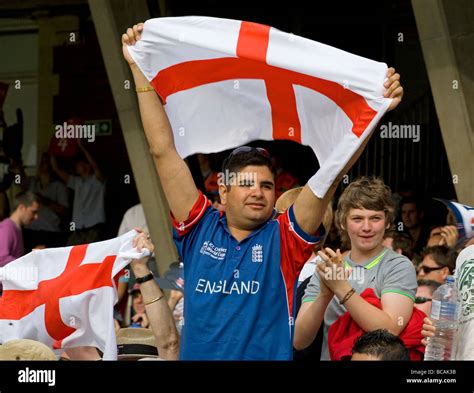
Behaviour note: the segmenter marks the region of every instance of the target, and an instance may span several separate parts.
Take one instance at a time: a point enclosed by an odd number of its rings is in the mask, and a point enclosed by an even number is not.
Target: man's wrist
[[[146,276],[151,273],[150,269],[146,266],[134,266],[133,268],[133,272],[136,278],[141,278]]]
[[[154,280],[154,274],[151,272],[150,271],[147,275],[140,277],[136,277],[136,283],[141,284],[145,283],[146,282]]]

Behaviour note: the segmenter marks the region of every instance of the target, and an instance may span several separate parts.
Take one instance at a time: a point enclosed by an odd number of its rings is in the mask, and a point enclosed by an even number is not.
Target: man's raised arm
[[[294,203],[294,212],[296,220],[300,228],[305,232],[309,234],[315,234],[320,224],[325,211],[341,179],[350,169],[358,159],[362,153],[370,138],[366,139],[334,181],[328,190],[325,196],[321,199],[316,196],[307,183]],[[403,96],[403,89],[400,84],[400,75],[396,73],[394,68],[389,68],[387,72],[387,80],[384,84],[385,90],[384,97],[393,99],[388,110],[392,110],[400,103]]]
[[[190,171],[183,159],[179,156],[176,150],[172,130],[170,124],[161,102],[154,90],[137,92],[142,122],[144,129],[161,183],[170,208],[175,218],[179,221],[185,221],[198,197],[198,192]],[[132,28],[128,28],[126,33],[122,35],[123,54],[131,68],[136,88],[150,87],[149,82],[135,63],[126,46],[133,45],[140,39],[143,28],[143,23],[139,23]]]

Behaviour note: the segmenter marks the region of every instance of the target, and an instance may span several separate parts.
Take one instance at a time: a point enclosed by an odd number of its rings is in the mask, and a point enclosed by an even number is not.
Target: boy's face
[[[377,211],[362,209],[350,209],[349,213],[346,220],[346,227],[347,233],[351,241],[351,248],[354,249],[365,252],[370,251],[378,247],[382,244],[384,238],[384,234],[387,227],[386,219],[384,211]]]

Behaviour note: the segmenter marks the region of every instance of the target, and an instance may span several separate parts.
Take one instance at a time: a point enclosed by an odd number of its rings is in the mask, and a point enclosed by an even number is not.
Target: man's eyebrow
[[[272,181],[262,181],[261,180],[260,185],[269,185],[274,186],[274,182]]]

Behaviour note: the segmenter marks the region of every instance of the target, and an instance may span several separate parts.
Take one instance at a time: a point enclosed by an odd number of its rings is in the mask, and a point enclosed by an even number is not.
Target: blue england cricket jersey
[[[303,232],[297,225],[292,207],[276,219],[271,219],[239,243],[231,234],[227,225],[226,216],[210,206],[210,201],[201,193],[186,222],[173,221],[175,242],[184,264],[184,326],[182,331],[180,359],[185,360],[291,360],[294,319],[293,302],[298,275],[319,239]]]

